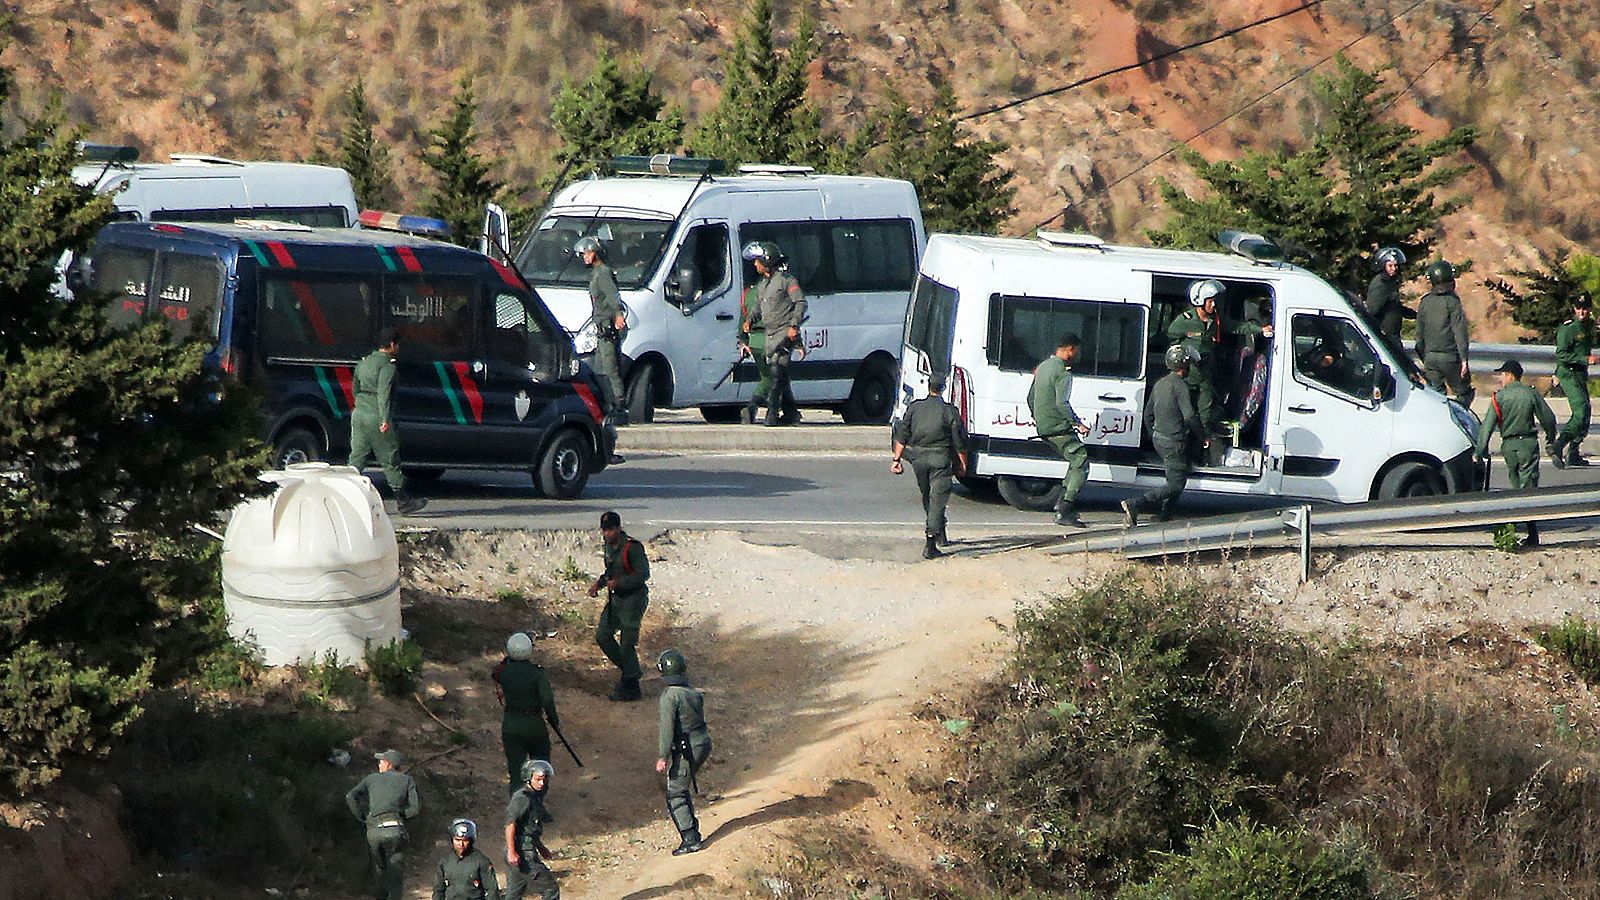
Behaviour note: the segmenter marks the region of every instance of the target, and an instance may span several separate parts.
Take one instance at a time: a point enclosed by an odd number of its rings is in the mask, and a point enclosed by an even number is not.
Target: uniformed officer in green
[[[1570,405],[1569,417],[1550,449],[1553,464],[1558,468],[1566,466],[1587,466],[1588,462],[1579,454],[1579,447],[1588,433],[1591,419],[1588,366],[1599,361],[1594,353],[1596,328],[1591,316],[1591,299],[1584,294],[1573,299],[1573,316],[1558,327],[1555,337],[1556,363],[1554,377]]]
[[[353,376],[354,405],[351,416],[350,453],[347,464],[358,470],[364,469],[369,456],[374,456],[395,496],[398,514],[406,515],[421,511],[427,500],[408,494],[399,456],[399,435],[392,417],[392,396],[400,341],[397,329],[387,327],[379,335],[377,348],[357,363]]]
[[[626,402],[621,375],[621,359],[620,346],[626,327],[626,319],[615,277],[605,258],[605,250],[600,240],[593,236],[586,236],[576,241],[573,250],[590,270],[589,294],[592,310],[591,321],[596,331],[597,343],[590,364],[604,390],[607,410],[619,425],[627,424]]]
[[[1401,328],[1403,319],[1415,319],[1416,313],[1404,304],[1401,298],[1401,268],[1407,261],[1405,254],[1398,247],[1385,247],[1378,252],[1376,259],[1379,270],[1369,283],[1365,299],[1365,310],[1381,335],[1388,340],[1398,349],[1401,345]]]
[[[432,896],[433,900],[503,900],[493,865],[487,856],[475,848],[477,826],[471,819],[457,818],[450,825],[451,850],[443,855],[438,863]]]
[[[765,330],[765,359],[771,373],[772,382],[768,392],[765,422],[767,426],[796,424],[800,416],[790,385],[791,350],[801,348],[799,328],[806,317],[807,301],[801,286],[788,269],[779,247],[771,242],[750,242],[742,251],[742,257],[752,263],[760,279],[755,286],[756,306],[745,326],[746,333],[758,325]]]
[[[1186,348],[1175,344],[1166,350],[1164,361],[1169,373],[1158,381],[1152,390],[1144,412],[1145,425],[1164,470],[1165,484],[1138,497],[1122,501],[1126,525],[1131,528],[1137,524],[1141,509],[1155,508],[1157,521],[1164,521],[1169,518],[1191,472],[1191,441],[1204,448],[1209,446],[1210,436],[1202,425],[1193,404],[1185,377],[1191,362]]]
[[[613,701],[633,701],[641,698],[640,679],[642,673],[637,654],[637,644],[643,616],[648,606],[649,561],[642,543],[628,536],[622,529],[619,515],[614,511],[605,511],[599,519],[603,540],[605,569],[587,592],[594,598],[602,587],[608,589],[608,598],[597,625],[595,639],[604,654],[620,671],[619,681],[607,698]]]
[[[543,900],[559,900],[560,890],[554,875],[544,863],[554,856],[542,840],[544,823],[550,819],[545,810],[545,797],[553,777],[553,766],[543,758],[526,761],[522,770],[523,786],[513,794],[506,809],[505,828],[506,859],[509,867],[505,900],[521,900],[528,891],[533,891]]]
[[[766,331],[755,312],[758,308],[754,301],[755,290],[753,286],[745,289],[741,299],[741,330],[738,341],[741,358],[748,355],[758,372],[758,381],[743,411],[742,418],[745,424],[754,424],[757,410],[768,403],[772,385],[772,368],[766,364]]]
[[[1222,409],[1215,383],[1217,356],[1224,334],[1273,336],[1273,328],[1250,322],[1228,323],[1217,305],[1225,291],[1224,285],[1216,279],[1204,279],[1191,284],[1189,292],[1190,307],[1169,324],[1167,332],[1170,343],[1181,345],[1190,351],[1190,366],[1185,380],[1203,427],[1209,432],[1216,431],[1221,421]]]
[[[1058,339],[1056,352],[1037,365],[1029,393],[1028,402],[1038,435],[1067,462],[1068,468],[1062,479],[1055,520],[1058,525],[1084,527],[1075,510],[1076,498],[1087,478],[1088,452],[1081,439],[1091,429],[1081,421],[1071,405],[1072,365],[1080,352],[1081,340],[1075,333],[1065,333]]]
[[[928,560],[942,556],[939,545],[948,542],[946,531],[946,511],[952,488],[952,476],[965,473],[967,465],[967,433],[957,410],[940,396],[945,386],[944,375],[934,374],[928,379],[928,396],[910,403],[893,428],[893,456],[891,471],[897,475],[903,473],[902,457],[909,458],[917,481],[925,514],[925,545],[922,556]]]
[[[1417,334],[1415,350],[1422,362],[1424,376],[1431,387],[1443,393],[1447,385],[1457,400],[1465,406],[1470,406],[1475,393],[1470,381],[1468,327],[1463,307],[1455,288],[1455,269],[1448,261],[1438,260],[1427,266],[1426,273],[1433,289],[1420,300],[1417,312]]]
[[[702,840],[693,803],[696,774],[709,758],[712,746],[704,715],[704,698],[702,692],[690,685],[686,677],[687,665],[685,657],[678,650],[670,649],[660,654],[657,664],[665,686],[659,701],[658,758],[655,766],[657,773],[667,775],[666,796],[668,812],[681,837],[680,845],[671,852],[676,856],[696,852],[701,849]]]
[[[421,806],[414,779],[398,770],[403,758],[398,751],[390,749],[376,753],[377,772],[368,775],[345,796],[347,806],[352,814],[365,824],[370,866],[377,900],[402,900],[402,882],[408,837],[405,821],[420,814]]]
[[[1538,432],[1542,431],[1548,443],[1553,443],[1555,436],[1555,418],[1546,401],[1530,386],[1522,382],[1523,369],[1516,360],[1506,360],[1496,371],[1502,388],[1491,397],[1491,404],[1480,426],[1475,447],[1475,455],[1480,461],[1487,458],[1490,437],[1497,428],[1501,434],[1501,453],[1507,469],[1507,478],[1512,489],[1535,488],[1539,483],[1539,457]],[[1537,523],[1528,522],[1528,544],[1538,545]]]
[[[551,685],[543,668],[531,661],[533,642],[528,633],[516,632],[506,642],[506,657],[494,672],[498,698],[503,705],[502,740],[510,788],[513,793],[522,781],[521,768],[528,759],[550,759],[551,739],[545,723],[559,730],[559,719]]]

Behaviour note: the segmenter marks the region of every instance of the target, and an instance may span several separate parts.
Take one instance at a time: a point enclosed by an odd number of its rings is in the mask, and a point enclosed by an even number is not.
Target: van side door
[[[350,418],[355,401],[353,377],[355,363],[373,349],[380,282],[375,274],[264,267],[256,271],[252,303],[239,303],[242,315],[235,317],[235,328],[247,320],[253,328],[253,342],[236,333],[233,341],[257,362],[273,418],[308,413],[328,426],[327,438],[332,459],[343,462],[348,447]],[[264,251],[258,259],[273,259]],[[251,247],[252,257],[261,248]]]
[[[663,293],[666,304],[665,331],[670,348],[675,381],[674,404],[681,405],[723,401],[731,404],[739,399],[737,381],[732,377],[716,384],[738,358],[735,340],[740,326],[740,293],[734,289],[735,279],[730,225],[719,219],[696,219],[686,224],[682,239],[666,271]]]
[[[419,272],[386,274],[383,283],[383,324],[397,328],[400,339],[394,415],[401,431],[401,459],[406,462],[473,459],[486,453],[474,446],[481,435],[473,434],[484,422],[483,371],[474,371],[473,362],[478,359],[477,311],[481,308],[482,284],[476,276]]]

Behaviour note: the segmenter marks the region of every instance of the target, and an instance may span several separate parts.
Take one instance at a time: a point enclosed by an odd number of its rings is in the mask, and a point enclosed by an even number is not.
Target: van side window
[[[182,339],[194,336],[206,337],[214,341],[220,338],[220,322],[222,302],[223,270],[220,261],[212,257],[173,253],[164,253],[161,259],[155,297],[157,314],[162,316],[175,336]]]
[[[1378,357],[1372,346],[1353,322],[1336,316],[1298,314],[1292,317],[1291,328],[1295,371],[1298,377],[1349,396],[1363,403],[1373,401],[1379,369]]]
[[[917,283],[912,299],[911,314],[908,319],[906,345],[926,355],[931,371],[935,373],[948,373],[951,363],[954,319],[958,297],[956,290],[924,277]]]
[[[692,305],[699,296],[715,292],[727,283],[729,250],[728,227],[724,224],[705,224],[694,227],[685,239],[673,268],[668,277],[669,282],[677,284],[676,299],[687,305]]]
[[[914,230],[909,219],[822,221],[743,224],[739,228],[741,246],[753,241],[774,241],[787,256],[790,271],[809,295],[857,292],[890,292],[909,291],[915,279]],[[746,263],[746,282],[755,281],[753,265]]]
[[[401,340],[401,355],[406,358],[440,360],[463,359],[471,355],[473,340],[472,301],[479,287],[477,279],[446,276],[431,276],[419,279],[386,278],[384,284],[384,305],[387,322],[398,330]]]
[[[372,301],[376,291],[375,279],[357,275],[273,272],[262,274],[258,330],[259,352],[263,357],[349,360],[358,359],[372,350]]]
[[[1138,304],[995,295],[991,298],[987,350],[988,362],[1004,371],[1031,372],[1041,360],[1054,353],[1057,338],[1068,331],[1077,334],[1083,342],[1074,371],[1082,375],[1128,379],[1142,376],[1145,344],[1145,309]]]
[[[109,295],[107,313],[110,324],[119,327],[133,327],[141,321],[145,313],[155,261],[154,251],[128,248],[108,248],[94,251],[90,278],[93,290]]]

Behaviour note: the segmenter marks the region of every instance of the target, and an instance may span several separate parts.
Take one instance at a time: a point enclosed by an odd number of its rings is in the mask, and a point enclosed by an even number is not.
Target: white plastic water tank
[[[260,647],[265,664],[274,666],[319,660],[331,649],[343,664],[364,665],[365,644],[380,646],[401,638],[398,550],[393,527],[371,482],[351,467],[306,462],[260,476],[280,486],[273,495],[248,501],[236,509],[225,533],[222,564],[223,595],[232,636]]]

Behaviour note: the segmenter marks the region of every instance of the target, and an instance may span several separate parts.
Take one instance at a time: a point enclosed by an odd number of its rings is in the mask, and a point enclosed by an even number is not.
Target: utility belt
[[[403,819],[397,816],[372,819],[367,822],[367,829],[372,830],[397,828],[403,833],[405,829]]]
[[[1516,440],[1530,440],[1537,441],[1537,434],[1532,432],[1519,434],[1502,434],[1502,442]]]
[[[1556,368],[1558,372],[1564,369],[1573,374],[1583,376],[1587,374],[1588,367],[1587,363],[1569,363],[1557,361]]]

